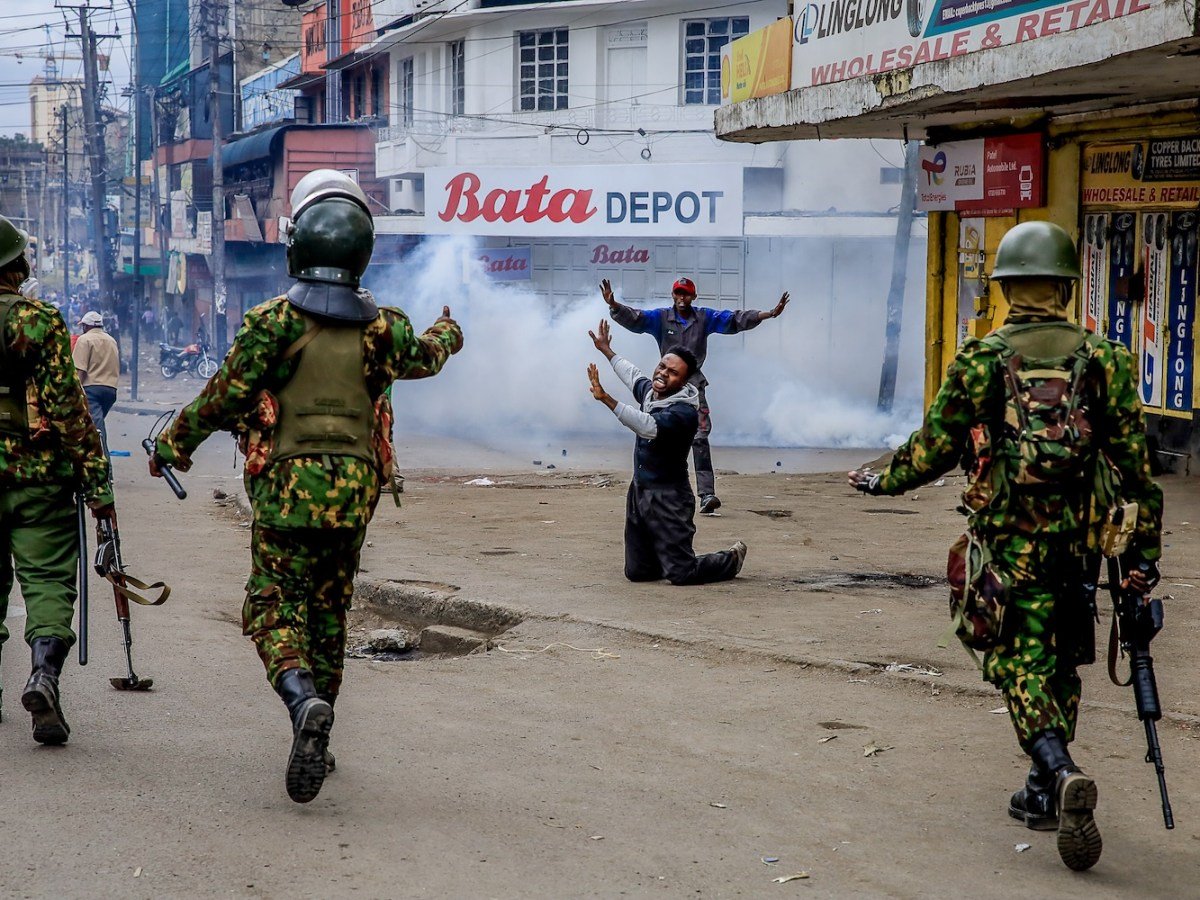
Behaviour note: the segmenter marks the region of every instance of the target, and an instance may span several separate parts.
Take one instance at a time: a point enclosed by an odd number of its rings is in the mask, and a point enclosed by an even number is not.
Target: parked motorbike
[[[160,371],[164,378],[172,379],[181,372],[189,371],[193,368],[194,362],[200,351],[199,344],[194,343],[183,347],[174,347],[165,342],[159,342],[160,352]]]
[[[160,341],[160,371],[164,378],[172,379],[181,372],[187,372],[196,377],[207,380],[216,372],[219,366],[212,354],[212,347],[203,330],[197,332],[197,341],[183,347],[175,347]]]

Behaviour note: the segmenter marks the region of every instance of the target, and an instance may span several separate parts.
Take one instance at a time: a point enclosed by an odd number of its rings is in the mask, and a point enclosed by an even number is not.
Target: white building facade
[[[483,264],[503,280],[524,280],[556,306],[595,299],[597,281],[608,277],[626,300],[639,306],[669,302],[671,283],[682,274],[696,281],[701,304],[729,308],[770,308],[785,289],[798,299],[780,339],[786,349],[791,329],[826,333],[831,355],[841,339],[863,341],[863,316],[875,317],[866,356],[882,352],[884,308],[892,264],[903,152],[898,142],[833,142],[753,146],[722,143],[714,137],[713,111],[721,101],[721,49],[730,40],[767,25],[788,13],[786,0],[758,0],[695,12],[696,4],[669,0],[615,0],[525,4],[502,0],[384,0],[373,8],[379,37],[359,53],[388,53],[391,100],[387,126],[378,130],[377,175],[388,182],[392,215],[377,219],[379,231],[406,234],[469,234],[479,237]],[[914,277],[905,322],[905,363],[919,370],[922,283]],[[912,273],[922,272],[924,232],[917,228],[911,246]],[[872,390],[879,368],[867,363],[862,388]]]

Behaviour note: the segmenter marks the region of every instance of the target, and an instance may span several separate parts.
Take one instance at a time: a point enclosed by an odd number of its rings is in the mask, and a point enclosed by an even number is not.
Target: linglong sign
[[[1075,31],[1136,15],[1151,8],[1162,0],[812,0],[795,3],[793,38],[792,88],[803,88],[913,67],[1002,46],[1020,44],[1061,33]],[[1054,66],[1052,60],[1030,70],[1032,75]]]
[[[425,174],[426,230],[431,233],[453,233],[477,235],[678,237],[701,236],[741,236],[743,224],[741,169],[719,166],[642,166],[513,167],[433,168]]]

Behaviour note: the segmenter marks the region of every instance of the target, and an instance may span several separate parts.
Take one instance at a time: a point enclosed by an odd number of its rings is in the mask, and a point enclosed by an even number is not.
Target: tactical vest
[[[364,373],[363,328],[357,324],[315,323],[305,316],[310,328],[297,343],[304,342],[295,371],[290,379],[276,394],[279,410],[270,457],[272,461],[291,457],[331,455],[356,457],[373,463],[374,403],[368,392]]]
[[[8,346],[5,337],[7,322],[14,305],[22,299],[19,295],[5,294],[0,296],[0,434],[29,438],[27,403],[27,380],[19,369],[15,355]]]

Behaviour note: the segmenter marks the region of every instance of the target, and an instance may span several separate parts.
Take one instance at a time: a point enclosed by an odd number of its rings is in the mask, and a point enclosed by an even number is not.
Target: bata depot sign
[[[1135,16],[1165,0],[1069,0],[1063,3],[1046,0],[901,0],[800,0],[795,7],[793,31],[792,89],[834,83],[862,76],[913,68],[925,63],[960,57],[982,50],[1026,43],[1057,34],[1076,31]],[[1031,63],[1030,75],[1054,69],[1054,60],[1046,57],[1042,63]],[[1121,27],[1136,30],[1138,26],[1132,23]]]
[[[1023,134],[921,146],[918,176],[918,208],[930,211],[955,211],[965,216],[999,216],[1011,214],[1014,209],[1040,207],[1045,204],[1045,147],[1041,133]]]
[[[514,167],[436,168],[428,170],[425,177],[425,225],[427,233],[556,237],[583,236],[668,237],[741,236],[743,228],[742,176],[739,168],[719,166],[643,166]]]

